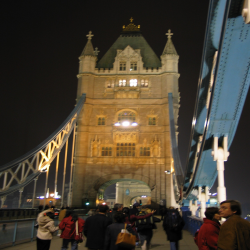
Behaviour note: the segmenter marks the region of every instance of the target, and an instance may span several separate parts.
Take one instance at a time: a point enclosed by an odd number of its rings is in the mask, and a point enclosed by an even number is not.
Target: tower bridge
[[[88,199],[92,208],[97,204],[99,193],[112,183],[127,183],[132,181],[144,186],[150,194],[152,205],[157,206],[163,201],[169,206],[188,205],[193,212],[197,205],[197,199],[201,202],[202,215],[209,197],[209,191],[218,176],[218,201],[226,200],[226,188],[224,184],[224,162],[228,159],[230,146],[234,137],[250,84],[250,37],[249,0],[241,1],[210,0],[203,52],[194,114],[192,124],[189,153],[184,173],[180,162],[178,150],[178,119],[180,95],[178,87],[178,63],[179,57],[173,43],[171,29],[166,33],[167,41],[160,59],[156,55],[143,36],[138,25],[131,19],[129,24],[124,26],[120,35],[103,57],[97,62],[98,48],[94,49],[92,44],[93,34],[89,31],[86,44],[80,57],[78,80],[77,105],[63,124],[46,140],[33,150],[16,160],[0,168],[0,194],[2,208],[5,203],[6,196],[19,190],[19,208],[21,204],[23,188],[34,181],[34,187],[32,201],[34,206],[37,180],[42,172],[46,172],[46,181],[44,185],[44,203],[45,205],[49,172],[52,161],[56,158],[56,174],[58,170],[60,153],[64,146],[65,151],[63,171],[63,193],[64,188],[68,156],[71,160],[70,169],[69,193],[66,200],[62,192],[61,205],[81,207],[84,199]],[[73,132],[72,152],[68,152],[68,138]],[[57,191],[57,173],[55,183],[55,194]]]

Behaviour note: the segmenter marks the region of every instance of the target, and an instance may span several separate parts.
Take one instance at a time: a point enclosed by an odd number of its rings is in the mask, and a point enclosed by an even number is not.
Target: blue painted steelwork
[[[173,180],[175,199],[177,200],[181,199],[179,190],[181,190],[183,185],[183,180],[184,176],[183,171],[181,164],[178,148],[176,139],[176,135],[174,119],[173,106],[173,98],[172,93],[168,93],[169,114],[170,130],[171,146],[172,154],[174,161],[174,167]]]
[[[200,75],[197,93],[195,110],[193,120],[189,154],[187,162],[183,192],[185,199],[191,199],[196,198],[191,193],[194,187],[205,186],[212,187],[217,176],[216,164],[211,157],[213,137],[219,137],[219,143],[221,143],[223,137],[228,137],[228,149],[232,143],[244,104],[250,83],[250,25],[245,23],[241,15],[241,7],[242,1],[236,0],[229,1],[223,0],[216,1],[212,0],[209,7],[207,24]],[[214,56],[217,50],[219,52],[214,62]],[[211,92],[211,98],[207,97]],[[201,144],[199,145],[199,139]]]

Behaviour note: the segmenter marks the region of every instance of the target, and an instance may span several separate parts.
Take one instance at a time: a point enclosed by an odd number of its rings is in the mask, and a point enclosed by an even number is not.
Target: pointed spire
[[[94,50],[91,40],[94,35],[92,35],[92,31],[89,31],[89,34],[85,36],[89,37],[88,38],[88,41],[84,48],[82,53],[81,56],[85,56],[88,55],[92,56],[96,56]]]
[[[171,39],[171,36],[174,34],[170,32],[172,31],[169,28],[168,33],[165,34],[168,36],[168,40],[163,52],[162,55],[169,54],[171,54],[178,55]]]

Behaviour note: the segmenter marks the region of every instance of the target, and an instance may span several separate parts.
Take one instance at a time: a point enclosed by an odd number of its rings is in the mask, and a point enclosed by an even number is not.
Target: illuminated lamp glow
[[[103,201],[102,205],[106,205],[105,201],[104,203]]]
[[[170,170],[166,170],[165,173],[167,174],[171,174],[171,171]]]
[[[132,126],[136,126],[139,125],[135,122],[134,122],[130,125]]]
[[[54,197],[55,196],[53,192],[51,195],[50,193],[50,197]]]
[[[129,121],[126,121],[122,122],[122,125],[125,126],[129,126],[130,124],[130,122]]]
[[[113,125],[116,126],[120,126],[120,124],[121,123],[117,122]]]

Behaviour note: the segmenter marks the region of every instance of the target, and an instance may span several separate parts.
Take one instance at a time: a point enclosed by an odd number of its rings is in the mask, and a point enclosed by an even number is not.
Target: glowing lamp
[[[139,125],[135,122],[134,122],[130,125],[132,126],[136,126]]]
[[[113,125],[116,126],[120,126],[120,124],[121,123],[117,122]]]
[[[130,122],[129,121],[126,121],[122,122],[122,125],[125,126],[129,126],[130,124]]]

